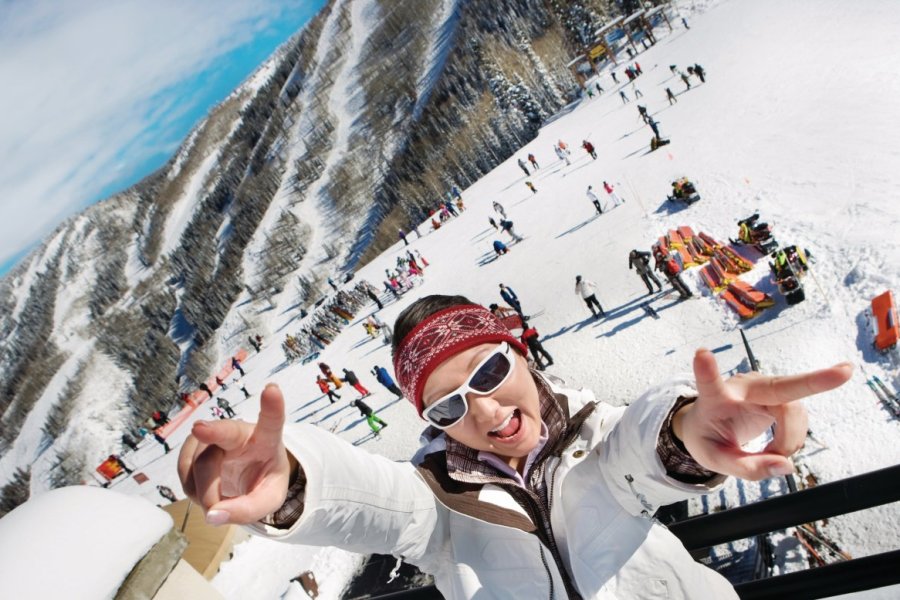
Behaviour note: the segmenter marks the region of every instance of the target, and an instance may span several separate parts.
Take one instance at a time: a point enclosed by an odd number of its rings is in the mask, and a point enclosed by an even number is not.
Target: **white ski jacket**
[[[549,498],[551,531],[543,537],[520,501],[522,488],[514,485],[460,483],[408,462],[394,462],[355,447],[312,425],[296,425],[285,429],[285,444],[304,469],[307,481],[304,512],[288,531],[259,524],[249,526],[255,534],[298,544],[335,546],[359,553],[393,554],[433,575],[437,587],[447,599],[516,599],[581,597],[587,599],[737,599],[732,586],[717,573],[693,561],[678,539],[651,516],[659,506],[715,490],[726,478],[717,476],[710,486],[681,483],[667,476],[655,449],[659,432],[677,397],[697,395],[687,378],[651,389],[627,408],[598,404],[592,411],[592,391],[564,389],[548,382],[571,422],[578,423],[557,456],[548,457],[544,474]],[[440,456],[445,445],[443,435],[417,454],[427,461]],[[564,577],[575,592],[568,597]]]
[[[596,285],[589,280],[583,279],[576,283],[576,292],[584,299],[596,293]]]

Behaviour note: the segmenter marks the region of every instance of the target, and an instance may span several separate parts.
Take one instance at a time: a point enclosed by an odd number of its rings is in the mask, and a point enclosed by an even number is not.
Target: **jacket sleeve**
[[[658,454],[657,445],[661,429],[678,398],[696,396],[693,378],[683,377],[651,388],[624,410],[617,414],[618,418],[604,428],[603,438],[599,448],[600,471],[613,495],[628,512],[634,515],[653,514],[660,506],[683,500],[692,496],[707,494],[719,488],[727,478],[723,475],[717,475],[700,485],[681,482],[669,476]]]
[[[304,471],[307,480],[303,512],[291,528],[282,530],[260,523],[251,524],[247,528],[256,535],[287,542],[315,546],[334,546],[357,553],[380,553],[401,556],[427,570],[429,560],[434,560],[443,546],[447,532],[447,511],[439,507],[430,489],[416,472],[412,464],[395,462],[381,456],[368,453],[313,425],[301,424],[285,428],[284,441],[288,451],[297,459]]]

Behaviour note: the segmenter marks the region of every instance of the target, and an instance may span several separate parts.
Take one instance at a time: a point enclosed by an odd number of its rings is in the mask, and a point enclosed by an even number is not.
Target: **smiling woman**
[[[71,214],[134,183],[164,164],[194,125],[245,79],[281,44],[305,24],[325,4],[325,0],[265,0],[204,3],[126,1],[112,4],[95,0],[75,3],[35,2],[0,4],[0,81],[12,82],[0,97],[0,113],[16,117],[0,120],[0,156],[5,157],[0,179],[0,209],[6,217],[0,225],[0,276],[15,265],[23,248],[30,246]]]
[[[430,296],[416,301],[397,318],[393,364],[403,393],[432,426],[423,436],[425,444],[410,463],[398,463],[359,449],[312,425],[284,426],[284,397],[274,384],[262,393],[259,423],[220,422],[196,424],[179,457],[179,472],[185,491],[206,509],[208,523],[245,523],[258,535],[308,545],[331,545],[356,552],[393,554],[433,575],[437,587],[446,598],[498,597],[641,598],[737,598],[728,581],[693,560],[677,538],[651,517],[660,506],[716,490],[730,474],[758,480],[791,470],[789,456],[801,445],[806,429],[806,414],[798,398],[837,387],[849,378],[851,369],[846,363],[803,375],[772,378],[759,375],[737,376],[723,382],[712,354],[700,349],[694,358],[694,379],[676,379],[652,388],[625,408],[598,402],[590,391],[566,388],[562,382],[528,366],[524,348],[488,310],[460,296]],[[745,453],[740,446],[776,424],[774,440],[758,454]]]

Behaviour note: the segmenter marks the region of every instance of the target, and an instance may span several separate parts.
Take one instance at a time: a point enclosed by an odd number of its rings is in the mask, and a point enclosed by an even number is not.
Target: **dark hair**
[[[421,322],[433,314],[445,309],[461,305],[478,305],[465,297],[458,295],[453,296],[439,295],[430,295],[417,300],[401,312],[397,318],[393,327],[392,356],[396,355],[398,348],[406,336]]]

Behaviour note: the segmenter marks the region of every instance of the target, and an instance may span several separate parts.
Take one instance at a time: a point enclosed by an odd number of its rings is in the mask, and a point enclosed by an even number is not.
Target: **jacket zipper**
[[[554,600],[555,596],[554,585],[551,572],[543,549],[543,545],[539,546],[541,560],[545,569],[546,574],[548,579],[549,587],[549,599]]]

